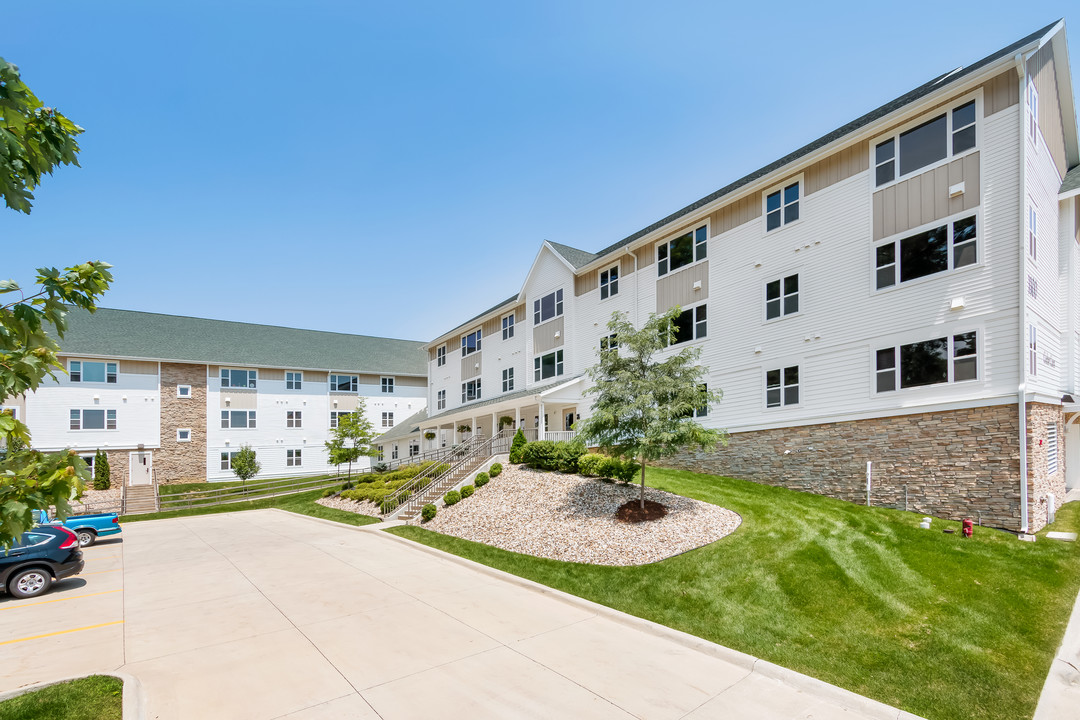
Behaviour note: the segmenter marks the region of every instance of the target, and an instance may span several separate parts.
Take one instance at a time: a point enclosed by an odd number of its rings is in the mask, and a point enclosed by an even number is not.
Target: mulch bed
[[[658,520],[666,516],[668,511],[666,507],[658,502],[646,499],[643,509],[640,498],[626,502],[616,510],[615,516],[618,521],[626,523],[638,523]]]

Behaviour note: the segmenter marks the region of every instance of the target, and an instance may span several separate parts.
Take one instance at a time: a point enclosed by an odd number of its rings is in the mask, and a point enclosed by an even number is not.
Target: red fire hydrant
[[[973,521],[970,519],[964,519],[962,522],[962,533],[964,537],[972,537],[973,533]]]

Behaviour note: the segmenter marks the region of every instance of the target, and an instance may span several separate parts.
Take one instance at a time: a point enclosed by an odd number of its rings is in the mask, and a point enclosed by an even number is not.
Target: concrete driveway
[[[906,713],[726,649],[416,545],[370,528],[359,530],[279,511],[268,510],[126,524],[122,542],[88,549],[86,574],[36,601],[0,601],[0,629],[5,672],[0,690],[65,675],[120,669],[138,678],[146,691],[150,718],[670,718],[911,718]]]

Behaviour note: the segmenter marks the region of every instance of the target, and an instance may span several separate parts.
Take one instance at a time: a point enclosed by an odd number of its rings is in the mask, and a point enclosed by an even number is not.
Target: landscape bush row
[[[446,506],[451,506],[473,495],[477,489],[487,484],[491,478],[497,477],[503,470],[502,463],[494,463],[487,472],[479,472],[475,478],[473,485],[465,485],[459,490],[451,490],[444,495],[443,500]],[[426,522],[434,518],[437,513],[437,507],[433,504],[427,504],[422,508],[421,513],[422,520]]]
[[[344,484],[338,494],[345,499],[378,503],[403,486],[411,482],[420,474],[435,465],[435,461],[426,461],[422,463],[403,466],[391,472],[369,473],[356,476],[352,482]],[[448,464],[440,463],[432,469],[425,478],[419,482],[416,489],[423,489],[437,476],[449,468]],[[332,489],[323,493],[324,498],[336,493]]]
[[[514,439],[511,450],[511,462],[522,463],[536,469],[580,474],[589,477],[617,479],[626,482],[632,482],[640,469],[640,464],[632,460],[611,457],[596,453],[588,453],[583,443],[579,441],[541,441],[527,442],[520,429]]]

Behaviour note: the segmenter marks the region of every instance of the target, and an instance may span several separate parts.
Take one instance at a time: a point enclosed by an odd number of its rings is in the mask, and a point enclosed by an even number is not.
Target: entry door
[[[129,485],[148,485],[152,483],[152,452],[134,452],[130,453],[129,470]]]

